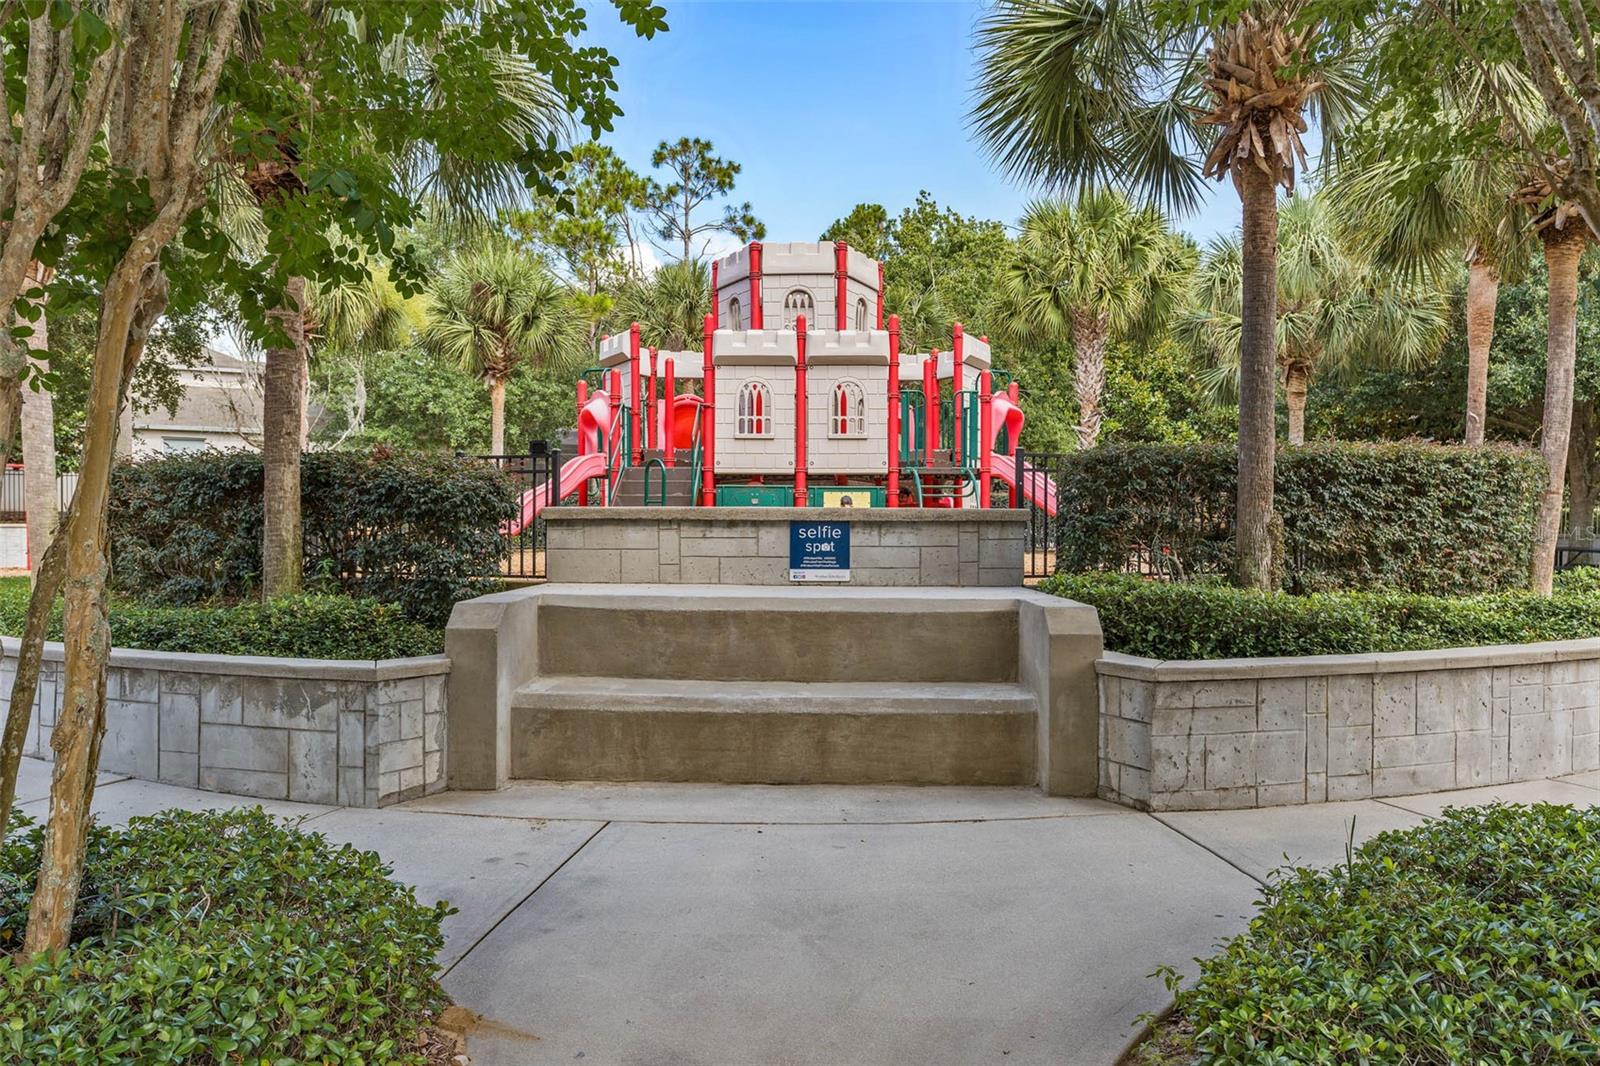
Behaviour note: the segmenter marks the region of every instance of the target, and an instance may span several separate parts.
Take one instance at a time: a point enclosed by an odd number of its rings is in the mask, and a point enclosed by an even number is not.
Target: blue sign
[[[791,581],[822,581],[845,582],[850,581],[850,526],[849,522],[829,521],[813,522],[791,521],[790,526],[790,569],[789,576]]]

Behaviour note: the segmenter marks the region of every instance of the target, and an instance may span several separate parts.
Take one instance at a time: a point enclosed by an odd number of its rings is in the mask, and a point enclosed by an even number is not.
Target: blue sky
[[[972,29],[985,5],[965,2],[841,2],[837,0],[660,0],[667,8],[670,31],[646,42],[623,30],[608,2],[595,0],[589,6],[592,39],[617,55],[622,117],[605,139],[636,169],[648,169],[650,152],[660,140],[695,135],[712,140],[718,154],[743,164],[736,197],[749,200],[774,241],[811,240],[857,202],[880,202],[896,213],[926,188],[939,203],[966,213],[1014,223],[1034,191],[1011,182],[992,166],[965,126],[974,66],[969,50]],[[1231,186],[1225,184],[1197,211],[1176,223],[1203,240],[1237,225],[1238,205]]]

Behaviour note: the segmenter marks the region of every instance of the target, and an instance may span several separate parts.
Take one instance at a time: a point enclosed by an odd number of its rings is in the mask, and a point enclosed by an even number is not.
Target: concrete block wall
[[[642,508],[564,508],[547,510],[547,571],[550,582],[769,585],[789,585],[789,523],[794,520],[839,520],[851,524],[851,584],[869,586],[1020,586],[1026,512],[1002,510],[964,512],[874,509],[715,508]]]
[[[1206,662],[1166,662],[1109,654],[1099,661],[1101,699],[1100,792],[1107,799],[1154,810],[1217,809],[1367,799],[1556,777],[1600,768],[1600,640],[1409,653]]]
[[[441,656],[376,662],[352,662],[160,653],[113,649],[107,679],[106,729],[100,769],[146,780],[262,798],[369,807],[379,806],[443,789],[445,780],[447,659]],[[60,644],[47,645],[25,752],[52,759],[51,737],[61,707],[62,657]],[[8,698],[15,679],[17,641],[5,639],[0,691]]]

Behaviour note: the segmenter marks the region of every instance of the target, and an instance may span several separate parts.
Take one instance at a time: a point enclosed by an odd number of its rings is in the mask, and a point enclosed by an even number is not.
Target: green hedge
[[[228,606],[200,607],[155,606],[112,600],[109,615],[113,646],[159,651],[333,659],[383,659],[442,653],[444,632],[406,617],[398,605],[338,596],[309,595],[279,599],[265,605],[251,602]],[[17,637],[22,633],[30,595],[26,577],[0,579],[0,633]],[[61,605],[58,601],[47,639],[61,640]]]
[[[1416,444],[1325,443],[1281,450],[1276,464],[1275,507],[1282,524],[1282,587],[1297,592],[1386,587],[1415,592],[1455,595],[1511,589],[1526,581],[1534,510],[1544,474],[1533,453],[1505,448],[1471,448]],[[1180,578],[1230,573],[1235,555],[1233,536],[1237,454],[1232,443],[1190,445],[1130,445],[1096,448],[1067,457],[1058,471],[1057,567],[1064,572],[1152,570]]]
[[[1547,598],[1525,593],[1502,593],[1463,597],[1444,597],[1394,592],[1319,593],[1303,596],[1245,591],[1211,581],[1171,582],[1111,574],[1057,575],[1043,582],[1040,589],[1097,607],[1107,649],[1159,659],[1204,659],[1363,653],[1519,643],[1600,636],[1600,572],[1587,568],[1558,575],[1556,595]]]
[[[294,831],[256,809],[223,812],[170,812],[132,819],[125,829],[92,826],[70,948],[63,952],[29,959],[12,957],[25,927],[40,855],[42,831],[19,815],[0,856],[0,1060],[19,1063],[228,1063],[424,1062],[416,1048],[417,1033],[446,1003],[434,976],[448,905],[422,906],[411,890],[388,880],[390,870],[375,853],[330,845],[319,835]]]
[[[302,514],[307,588],[396,603],[417,620],[442,625],[455,601],[494,588],[505,549],[499,526],[515,512],[517,488],[510,478],[480,461],[433,455],[377,452],[315,452],[302,456]],[[166,456],[119,465],[113,477],[110,533],[115,588],[143,599],[176,605],[250,596],[259,585],[261,568],[262,462],[257,452],[231,451]]]
[[[1600,1056],[1600,808],[1496,806],[1447,810],[1442,817],[1410,830],[1385,832],[1355,851],[1351,862],[1328,870],[1294,869],[1269,882],[1249,930],[1201,965],[1196,987],[1178,992],[1178,975],[1166,970],[1182,1016],[1192,1025],[1194,1062],[1235,1064],[1332,1063],[1408,1064],[1507,1063],[1594,1064]]]

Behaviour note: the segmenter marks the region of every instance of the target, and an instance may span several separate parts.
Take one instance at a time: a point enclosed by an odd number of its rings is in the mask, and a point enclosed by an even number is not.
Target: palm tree
[[[1178,302],[1194,263],[1188,245],[1170,232],[1161,213],[1152,208],[1137,209],[1119,192],[1085,188],[1074,202],[1056,200],[1033,203],[1023,218],[1017,252],[1001,276],[1005,303],[996,329],[1015,344],[1070,342],[1074,359],[1074,383],[1079,407],[1078,446],[1084,450],[1095,446],[1103,418],[1101,408],[1106,384],[1105,351],[1111,336],[1158,330]]]
[[[623,288],[616,302],[617,324],[640,322],[642,344],[666,350],[684,350],[698,346],[702,341],[704,315],[711,311],[708,268],[698,260],[684,260],[661,267],[647,277],[631,279]]]
[[[979,25],[980,73],[974,124],[1004,168],[1020,177],[1070,189],[1097,183],[1122,185],[1174,209],[1192,207],[1203,178],[1231,177],[1242,202],[1239,454],[1236,516],[1239,584],[1266,589],[1272,582],[1277,188],[1292,192],[1296,171],[1307,163],[1300,137],[1308,130],[1307,110],[1317,117],[1325,146],[1332,144],[1362,97],[1350,48],[1321,34],[1317,22],[1303,22],[1303,0],[1259,0],[1220,26],[1166,28],[1145,0],[1002,0]]]
[[[1530,589],[1541,595],[1550,595],[1553,589],[1554,560],[1565,497],[1565,477],[1571,438],[1574,404],[1579,260],[1595,238],[1576,204],[1558,199],[1550,175],[1562,175],[1569,165],[1565,159],[1547,160],[1515,194],[1516,201],[1528,210],[1532,226],[1541,241],[1548,274],[1547,347],[1543,421],[1540,433],[1540,451],[1548,472],[1537,510],[1530,573]]]
[[[1330,209],[1322,196],[1295,195],[1281,207],[1278,240],[1276,362],[1284,382],[1288,413],[1287,444],[1299,445],[1305,442],[1304,418],[1308,390],[1315,377],[1374,365],[1413,366],[1437,355],[1449,330],[1449,302],[1442,288],[1424,276],[1407,275],[1358,256],[1338,240]],[[1195,307],[1178,321],[1177,335],[1215,367],[1207,379],[1222,394],[1238,389],[1241,319],[1240,296],[1244,254],[1237,238],[1213,241],[1198,273],[1194,287]]]
[[[512,248],[497,244],[459,254],[445,265],[428,294],[422,336],[423,344],[442,358],[449,359],[485,381],[491,396],[491,453],[505,454],[504,412],[506,383],[522,364],[546,365],[574,356],[581,327],[568,302],[565,287],[536,260]]]
[[[306,317],[312,282],[303,276],[286,278],[281,302],[269,315],[281,334],[281,342],[267,346],[264,359],[262,427],[263,483],[263,595],[268,598],[298,591],[302,580],[302,537],[300,513],[300,455],[305,445],[308,360]],[[481,160],[468,152],[441,150],[437,145],[415,141],[399,147],[394,161],[416,198],[428,202],[451,223],[476,225],[524,199],[520,171],[513,162]],[[514,55],[497,56],[496,73],[486,87],[485,115],[499,126],[502,135],[520,143],[548,142],[568,132],[570,120],[560,95],[533,65]],[[305,193],[294,136],[280,135],[275,154],[250,160],[242,179],[260,206]],[[448,75],[449,57],[425,54],[411,40],[390,38],[367,40],[396,78],[418,78],[431,88]],[[245,47],[261,49],[265,42],[246,36]],[[348,13],[330,7],[327,18],[347,18]]]
[[[366,408],[366,365],[368,357],[376,352],[400,348],[419,332],[423,324],[423,302],[420,296],[402,296],[385,266],[377,265],[357,281],[317,287],[310,294],[308,313],[309,346],[322,358],[337,358],[349,368],[353,384],[347,407],[345,428],[333,447],[363,430]]]
[[[1465,320],[1468,355],[1464,439],[1468,446],[1482,446],[1485,436],[1488,374],[1499,288],[1502,281],[1515,281],[1525,268],[1533,247],[1526,213],[1511,197],[1525,182],[1526,167],[1488,149],[1467,156],[1435,152],[1416,155],[1412,139],[1391,137],[1386,127],[1378,127],[1335,171],[1327,188],[1342,235],[1370,261],[1390,264],[1404,271],[1451,278],[1463,263],[1467,270]],[[1504,107],[1513,107],[1522,126],[1538,126],[1543,105],[1533,87],[1514,69],[1502,66],[1491,71],[1499,90],[1490,93],[1484,71],[1474,68],[1461,85],[1446,85],[1447,125],[1463,127],[1488,121],[1503,140],[1511,135],[1513,123],[1502,116]]]

